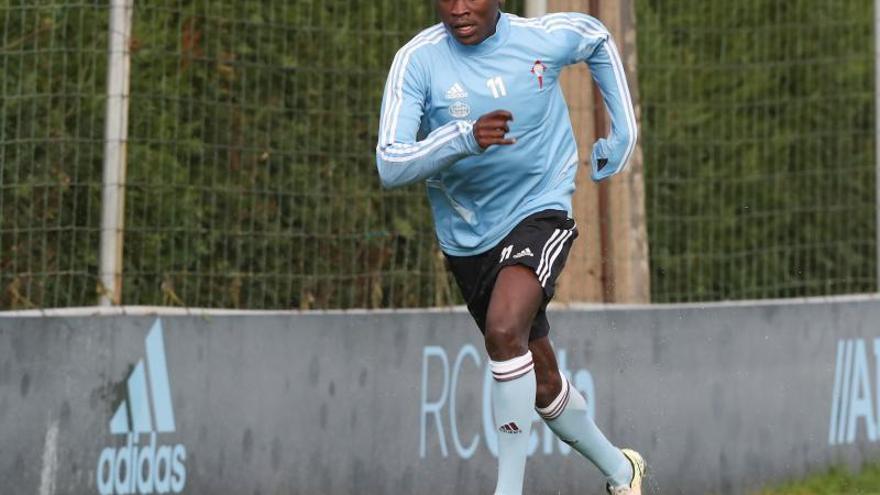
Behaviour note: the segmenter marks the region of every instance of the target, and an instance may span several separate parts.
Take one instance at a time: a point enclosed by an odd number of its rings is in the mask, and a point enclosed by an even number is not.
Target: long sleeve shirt
[[[564,66],[586,62],[602,94],[611,122],[610,134],[595,144],[591,159],[593,180],[602,180],[625,169],[637,142],[637,125],[623,65],[608,30],[594,17],[577,13],[552,14],[530,20],[502,12],[493,35],[477,45],[462,45],[440,24],[424,30],[398,51],[388,76],[383,99],[376,157],[380,177],[384,187],[396,187],[421,182],[426,184],[440,247],[447,254],[459,256],[479,254],[495,247],[523,218],[545,209],[570,210],[579,158],[568,111],[558,80]],[[481,149],[473,133],[474,122],[482,115],[501,108],[513,114],[508,136],[516,139],[516,144]]]

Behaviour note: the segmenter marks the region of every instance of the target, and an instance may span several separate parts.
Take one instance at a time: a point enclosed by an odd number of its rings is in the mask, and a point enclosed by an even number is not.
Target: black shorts
[[[497,245],[487,252],[472,256],[456,256],[446,255],[452,272],[460,288],[469,310],[481,331],[485,334],[486,316],[495,281],[501,269],[511,265],[523,265],[533,269],[544,290],[544,300],[533,322],[529,337],[530,341],[549,335],[549,324],[546,314],[546,307],[554,295],[556,279],[564,266],[571,246],[578,233],[574,220],[568,217],[567,212],[559,210],[544,210],[528,217],[521,222]]]

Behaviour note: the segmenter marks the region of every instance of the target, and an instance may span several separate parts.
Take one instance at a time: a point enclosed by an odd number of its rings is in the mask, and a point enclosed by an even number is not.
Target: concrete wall
[[[315,494],[433,494],[490,493],[494,485],[494,434],[488,422],[488,378],[479,336],[467,315],[459,311],[426,312],[251,314],[52,316],[0,315],[0,493],[78,494],[109,493]],[[740,493],[769,481],[795,477],[835,462],[854,465],[880,457],[877,431],[880,408],[880,301],[867,298],[756,305],[556,310],[550,316],[561,361],[577,387],[588,395],[598,423],[615,443],[643,451],[653,472],[648,493]],[[601,493],[600,474],[536,422],[527,474],[527,494]],[[139,481],[131,481],[127,466],[140,464]]]

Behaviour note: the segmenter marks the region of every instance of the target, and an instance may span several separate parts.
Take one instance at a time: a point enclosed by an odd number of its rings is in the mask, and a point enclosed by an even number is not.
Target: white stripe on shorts
[[[539,274],[539,280],[543,288],[546,284],[552,271],[553,264],[562,251],[567,240],[573,236],[573,230],[569,230],[562,236],[560,241],[556,243],[552,256],[550,257],[543,274]]]
[[[540,281],[540,275],[546,262],[547,257],[547,253],[549,252],[548,246],[552,244],[556,238],[562,231],[556,228],[553,233],[550,237],[545,243],[542,249],[541,254],[540,262],[536,272]]]

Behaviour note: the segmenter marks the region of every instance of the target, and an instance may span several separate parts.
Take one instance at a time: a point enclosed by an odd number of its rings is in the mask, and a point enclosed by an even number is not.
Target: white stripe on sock
[[[496,381],[502,382],[514,380],[523,376],[529,373],[534,369],[534,365],[531,363],[518,370],[507,374],[501,375],[493,373],[493,376]]]
[[[571,385],[563,375],[562,380],[562,387],[558,395],[547,407],[541,408],[536,408],[537,411],[542,418],[546,420],[551,420],[557,418],[564,410],[568,402],[570,395],[570,389]]]
[[[490,368],[495,379],[499,381],[508,381],[517,378],[530,372],[534,367],[531,351],[527,351],[524,355],[502,362],[490,361]]]

